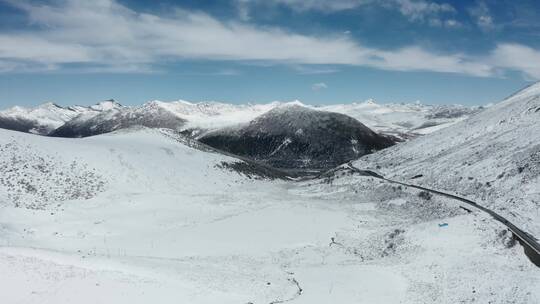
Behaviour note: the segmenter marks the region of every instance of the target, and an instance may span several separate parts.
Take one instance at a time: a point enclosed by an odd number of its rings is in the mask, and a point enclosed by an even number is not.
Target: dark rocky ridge
[[[276,108],[258,117],[245,125],[220,129],[202,135],[197,139],[208,145],[228,152],[260,161],[277,168],[292,169],[296,168],[307,169],[328,169],[359,157],[390,146],[394,144],[394,140],[386,136],[379,135],[355,119],[346,115],[330,112],[314,110],[298,105],[288,105]]]
[[[29,133],[42,133],[46,134],[49,130],[48,130],[42,126],[40,126],[38,122],[34,120],[28,119],[18,118],[4,117],[0,117],[0,128],[4,129],[17,131]]]

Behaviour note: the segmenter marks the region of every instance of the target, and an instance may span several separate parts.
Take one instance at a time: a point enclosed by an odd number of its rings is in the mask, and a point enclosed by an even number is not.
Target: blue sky
[[[64,104],[92,104],[112,97],[124,104],[138,104],[152,99],[169,100],[184,99],[193,101],[212,100],[240,103],[298,99],[311,104],[345,103],[373,98],[381,102],[405,102],[483,104],[500,100],[514,91],[540,78],[540,2],[533,0],[514,1],[350,0],[256,0],[176,1],[126,0],[54,0],[48,1],[0,0],[0,106],[33,105],[48,101]]]

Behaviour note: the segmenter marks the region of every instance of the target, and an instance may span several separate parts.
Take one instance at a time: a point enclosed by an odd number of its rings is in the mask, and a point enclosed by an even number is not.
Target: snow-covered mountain
[[[53,103],[46,103],[33,108],[25,108],[16,106],[0,112],[0,128],[8,129],[38,134],[47,134],[83,112],[86,109],[77,107],[69,108],[64,108]]]
[[[382,136],[374,132],[357,120],[343,114],[311,109],[299,104],[286,104],[275,108],[257,117],[248,123],[211,131],[200,136],[198,140],[213,147],[238,155],[245,156],[268,164],[274,167],[292,169],[304,168],[317,169],[329,169],[348,161],[369,153],[391,146],[394,142],[388,137]]]
[[[178,116],[162,103],[158,102],[149,102],[139,107],[128,107],[116,106],[110,107],[98,113],[91,112],[80,115],[69,121],[49,134],[50,136],[59,137],[86,137],[110,132],[134,126],[142,126],[154,128],[165,128],[180,131],[185,123],[185,120]]]
[[[63,107],[53,103],[47,103],[31,108],[27,108],[16,106],[0,112],[0,128],[25,132],[43,135],[48,135],[53,131],[62,126],[66,123],[82,115],[90,117],[111,109],[120,107],[122,106],[112,100],[108,100],[89,107],[77,106]]]
[[[515,94],[480,113],[440,131],[363,158],[355,164],[360,167],[368,167],[382,172],[389,177],[406,180],[416,177],[412,182],[458,193],[481,201],[483,205],[493,209],[535,236],[540,236],[540,158],[540,82]]]
[[[305,105],[298,101],[288,102],[273,102],[265,104],[251,104],[237,105],[215,102],[207,102],[193,103],[185,101],[164,102],[160,101],[151,101],[141,106],[124,107],[112,100],[89,107],[74,106],[65,108],[48,104],[28,109],[17,107],[0,112],[0,128],[47,135],[57,128],[62,128],[55,133],[59,136],[86,136],[101,133],[136,124],[145,124],[149,126],[171,127],[176,128],[180,125],[182,129],[195,133],[204,130],[216,129],[248,122],[274,108],[289,104],[301,105],[309,108],[345,114],[357,119],[373,130],[405,139],[422,134],[426,134],[461,120],[481,110],[481,107],[465,107],[457,105],[443,106],[434,106],[418,104],[378,104],[371,100],[359,103],[319,106]],[[185,121],[180,124],[170,113]],[[151,117],[152,113],[166,117]],[[142,114],[147,109],[149,113]],[[164,125],[159,125],[160,120]]]

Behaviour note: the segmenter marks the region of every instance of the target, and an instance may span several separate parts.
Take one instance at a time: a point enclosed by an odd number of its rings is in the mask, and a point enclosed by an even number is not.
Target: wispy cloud
[[[459,73],[477,76],[492,76],[500,69],[517,69],[532,77],[538,77],[537,71],[510,58],[512,53],[524,53],[534,59],[538,51],[515,45],[511,48],[502,45],[485,58],[471,57],[460,53],[446,54],[430,51],[417,46],[412,46],[391,50],[384,50],[366,47],[346,35],[309,36],[295,33],[275,27],[261,27],[245,22],[230,21],[224,22],[204,13],[188,11],[178,9],[167,16],[161,16],[137,12],[113,0],[100,0],[92,1],[74,0],[54,1],[55,5],[34,5],[32,1],[7,1],[25,12],[33,27],[15,32],[0,32],[0,71],[63,70],[72,65],[85,66],[91,71],[114,72],[152,71],[153,66],[164,66],[167,62],[193,59],[235,61],[253,64],[284,64],[294,67],[304,67],[325,68],[342,65],[365,66],[387,70]],[[491,58],[505,58],[501,63]],[[449,10],[446,8],[429,8],[433,10]]]
[[[339,69],[335,67],[330,67],[322,65],[291,65],[292,68],[300,74],[308,75],[321,74],[328,74],[335,73],[339,71]]]
[[[449,4],[445,3],[441,4],[429,1],[419,0],[395,0],[389,2],[394,2],[400,12],[411,20],[413,21],[418,20],[423,21],[426,19],[430,19],[432,20],[436,18],[441,14],[448,13],[455,13],[456,11],[454,7]]]
[[[329,88],[328,87],[326,83],[322,82],[318,83],[316,83],[311,86],[313,87],[311,87],[313,91],[319,91],[325,89]]]
[[[494,29],[495,27],[494,21],[489,8],[487,4],[483,1],[477,1],[475,5],[469,8],[469,13],[479,28],[485,31],[489,31]]]
[[[289,7],[294,10],[300,12],[306,11],[335,12],[360,8],[364,6],[376,6],[391,10],[396,10],[409,20],[415,22],[424,22],[429,25],[440,26],[444,26],[447,18],[443,18],[443,15],[450,15],[456,12],[455,8],[451,5],[447,3],[439,3],[428,0],[334,0],[330,1],[326,0],[237,0],[239,4],[239,16],[246,16],[249,12],[247,6],[248,3],[283,5]]]
[[[363,5],[370,4],[377,1],[371,0],[335,0],[331,1],[319,0],[268,0],[264,2],[285,5],[295,10],[300,11],[314,10],[327,11],[338,11],[352,9]],[[261,0],[259,0],[249,0],[253,2]]]

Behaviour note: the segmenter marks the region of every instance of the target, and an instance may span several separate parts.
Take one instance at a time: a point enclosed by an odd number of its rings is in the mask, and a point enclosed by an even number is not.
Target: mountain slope
[[[501,102],[470,118],[450,127],[361,159],[355,165],[359,167],[367,167],[380,171],[389,177],[405,180],[416,177],[412,182],[458,193],[480,201],[485,206],[493,209],[533,235],[540,236],[540,164],[540,82],[513,95]]]
[[[256,118],[247,124],[209,132],[198,137],[200,141],[213,147],[239,155],[259,160],[279,168],[303,168],[320,169],[331,168],[345,162],[358,157],[389,146],[394,143],[391,139],[377,134],[358,121],[345,115],[323,111],[314,110],[300,105],[291,104],[275,108]]]

